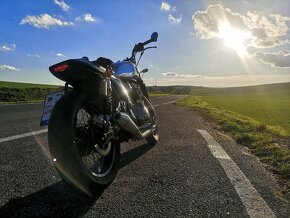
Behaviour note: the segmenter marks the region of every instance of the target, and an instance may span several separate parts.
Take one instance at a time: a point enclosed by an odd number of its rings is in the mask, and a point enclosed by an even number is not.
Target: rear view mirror
[[[152,33],[151,37],[151,41],[156,42],[158,37],[158,33],[157,32],[153,32],[155,33]]]
[[[148,72],[148,69],[146,68],[144,69],[139,73],[144,73]]]

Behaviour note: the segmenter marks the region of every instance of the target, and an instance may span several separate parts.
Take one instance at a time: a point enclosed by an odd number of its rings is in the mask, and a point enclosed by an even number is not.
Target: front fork
[[[147,89],[143,81],[141,82],[140,83],[141,90],[144,96],[150,101],[148,91],[147,93]]]

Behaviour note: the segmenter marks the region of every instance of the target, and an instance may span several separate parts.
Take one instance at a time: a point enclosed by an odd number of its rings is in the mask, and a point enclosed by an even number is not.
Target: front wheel
[[[157,118],[156,113],[154,109],[152,104],[151,103],[148,98],[144,97],[143,97],[145,105],[149,111],[151,127],[151,133],[145,138],[148,143],[148,144],[153,145],[157,144],[158,140],[159,142],[159,137],[157,125]]]
[[[74,187],[79,190],[90,196],[94,196],[99,190],[104,188],[114,180],[118,170],[118,164],[120,157],[120,146],[119,142],[113,139],[105,140],[105,128],[97,127],[91,122],[93,117],[100,119],[104,116],[93,102],[89,97],[81,93],[72,92],[63,97],[56,105],[50,118],[48,130],[48,137],[49,147],[54,164],[62,178]]]

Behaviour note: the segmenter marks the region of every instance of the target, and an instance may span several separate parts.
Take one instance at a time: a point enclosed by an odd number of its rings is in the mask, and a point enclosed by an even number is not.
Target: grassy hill
[[[148,86],[147,88],[148,92],[153,93],[164,93],[169,94],[167,93],[174,94],[189,94],[192,89],[199,89],[203,87],[186,86]]]
[[[49,85],[36,84],[22,83],[0,81],[0,103],[24,102],[39,101],[43,100],[46,94],[58,91],[60,88],[59,86]]]
[[[11,82],[4,81],[0,81],[0,88],[57,88],[60,86],[52,85],[37,84],[27,83]]]
[[[212,88],[188,86],[181,86],[147,87],[150,92],[160,93],[183,94],[189,94],[190,96],[194,96],[207,103],[213,106],[235,112],[250,117],[267,125],[279,126],[286,130],[290,135],[290,83],[280,83],[278,84],[270,84],[244,87],[222,88]]]
[[[275,84],[254,86],[233,88],[210,88],[192,89],[190,93],[191,95],[198,96],[201,100],[206,102],[214,106],[226,109],[232,111],[237,112],[243,115],[248,116],[268,125],[280,126],[286,130],[290,135],[290,83],[283,83],[279,84]]]

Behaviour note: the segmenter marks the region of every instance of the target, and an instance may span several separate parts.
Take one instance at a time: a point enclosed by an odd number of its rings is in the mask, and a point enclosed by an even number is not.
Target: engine
[[[133,111],[137,121],[139,125],[142,125],[146,123],[150,118],[149,112],[147,108],[144,103],[143,97],[143,93],[139,84],[134,82],[132,82],[127,85],[129,85],[130,95],[132,99],[133,103]]]

